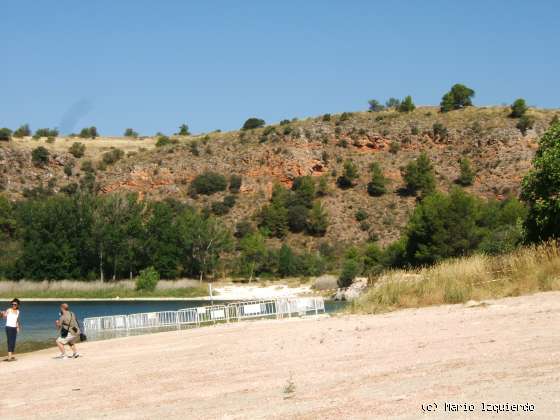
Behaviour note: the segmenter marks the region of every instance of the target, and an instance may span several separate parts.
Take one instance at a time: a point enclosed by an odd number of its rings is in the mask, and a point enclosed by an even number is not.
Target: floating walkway
[[[183,309],[176,311],[167,311],[140,313],[125,315],[117,315],[85,318],[83,322],[84,332],[94,338],[105,333],[125,333],[139,331],[155,330],[166,328],[198,327],[204,325],[220,322],[237,322],[249,319],[276,319],[314,315],[325,313],[324,299],[320,297],[310,297],[308,298],[281,298],[265,300],[244,301],[235,303],[196,307]]]

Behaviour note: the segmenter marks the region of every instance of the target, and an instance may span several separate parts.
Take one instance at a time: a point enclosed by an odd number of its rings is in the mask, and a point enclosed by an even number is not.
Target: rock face
[[[367,278],[361,277],[357,277],[354,281],[348,288],[344,289],[338,289],[333,299],[337,301],[352,301],[360,297],[364,293],[368,286],[367,283]]]

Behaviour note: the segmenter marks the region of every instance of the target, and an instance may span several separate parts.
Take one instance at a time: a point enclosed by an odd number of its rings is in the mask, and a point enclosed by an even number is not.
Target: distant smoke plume
[[[64,114],[58,126],[59,130],[62,134],[68,134],[74,131],[76,126],[80,119],[87,115],[93,108],[93,104],[91,100],[87,99],[81,99],[74,103]]]

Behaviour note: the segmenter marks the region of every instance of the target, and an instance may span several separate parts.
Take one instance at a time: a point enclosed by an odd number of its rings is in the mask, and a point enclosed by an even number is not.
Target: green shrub
[[[229,191],[233,193],[238,193],[240,190],[242,183],[242,177],[234,174],[230,176],[229,185]]]
[[[290,231],[296,233],[304,231],[306,229],[309,210],[305,205],[297,204],[292,206],[288,207],[288,224]]]
[[[341,272],[337,281],[339,288],[346,288],[350,286],[358,274],[360,274],[361,269],[359,261],[352,259],[346,259],[343,264]]]
[[[322,121],[326,122],[331,121],[331,114],[327,113],[322,116]]]
[[[97,129],[95,126],[90,126],[92,127],[83,128],[80,133],[79,136],[82,138],[90,138],[94,139],[99,136]]]
[[[169,137],[164,135],[160,135],[157,140],[155,146],[158,147],[162,147],[178,143],[178,140],[169,138]]]
[[[555,114],[551,120],[550,123],[551,128],[553,125],[554,127],[554,125],[559,123],[560,119],[559,115],[557,114]]]
[[[397,154],[400,150],[401,147],[400,142],[399,142],[396,140],[392,140],[389,146],[389,152],[393,154]]]
[[[368,194],[375,197],[380,196],[386,193],[386,186],[389,181],[384,175],[379,163],[373,162],[370,167],[371,175],[371,181],[368,183],[367,188]]]
[[[42,146],[40,146],[32,150],[32,161],[34,165],[39,166],[43,166],[48,163],[49,159],[49,155],[50,155],[48,150]]]
[[[523,116],[526,112],[528,109],[526,102],[523,98],[518,98],[512,103],[511,108],[511,112],[509,116],[512,118],[519,118]]]
[[[324,236],[326,234],[329,223],[328,217],[327,213],[319,202],[315,202],[312,207],[308,214],[306,230],[308,234],[313,236],[320,237]]]
[[[12,132],[9,128],[3,127],[5,128],[0,128],[0,141],[10,141],[12,136]]]
[[[255,229],[250,221],[249,221],[245,219],[240,221],[235,225],[235,227],[234,236],[239,239],[243,238],[255,232]]]
[[[211,205],[211,210],[214,214],[219,216],[227,214],[230,210],[230,207],[228,206],[223,202],[213,202]]]
[[[158,282],[160,278],[159,274],[153,266],[152,266],[140,271],[139,275],[136,279],[136,290],[141,291],[153,291],[156,289]]]
[[[134,130],[131,128],[127,128],[124,133],[124,136],[127,137],[133,138],[137,138],[139,134]]]
[[[177,134],[183,136],[189,136],[190,134],[189,128],[187,124],[182,124],[179,128],[179,130]]]
[[[57,137],[59,133],[57,129],[42,128],[38,128],[35,132],[33,136],[34,139],[38,139],[44,137]]]
[[[73,155],[75,158],[79,158],[83,157],[85,153],[86,147],[83,143],[78,142],[74,142],[69,149],[69,153]]]
[[[259,119],[254,117],[247,119],[243,125],[242,130],[250,130],[263,127],[265,125],[265,121],[263,119]]]
[[[124,151],[120,149],[117,148],[104,153],[103,152],[102,158],[102,162],[106,165],[110,165],[115,163],[119,160],[124,157]]]
[[[342,176],[337,179],[337,184],[340,188],[345,189],[349,188],[354,186],[354,181],[359,177],[357,168],[355,164],[350,160],[346,160],[344,164],[344,171]]]
[[[533,128],[535,120],[532,116],[524,115],[522,115],[519,119],[516,125],[516,128],[518,128],[524,137],[526,135],[527,131]]]
[[[560,238],[560,135],[560,124],[555,124],[546,131],[540,139],[538,149],[533,159],[532,170],[523,178],[521,197],[528,205],[529,211],[525,226],[529,240],[536,242]]]
[[[369,111],[372,112],[379,112],[384,110],[385,108],[380,102],[374,99],[368,101],[369,107]]]
[[[353,114],[349,112],[343,112],[340,116],[339,121],[341,121],[341,122],[349,120],[352,116]]]
[[[401,173],[406,185],[407,190],[411,194],[415,194],[419,191],[421,191],[423,197],[435,191],[435,175],[434,170],[428,155],[423,151],[416,160],[410,162],[405,168],[401,169]]]
[[[414,111],[415,107],[415,105],[413,102],[412,97],[408,94],[399,105],[398,111],[401,112],[410,112]]]
[[[90,160],[86,160],[82,162],[81,166],[81,170],[85,172],[95,172],[95,170],[91,161]]]
[[[63,170],[66,176],[72,176],[73,170],[73,164],[69,163],[66,163],[64,166]]]
[[[369,216],[367,212],[363,209],[360,209],[355,212],[355,217],[356,221],[360,222],[366,220]]]
[[[457,184],[464,186],[469,186],[473,184],[475,176],[476,175],[470,164],[470,161],[466,158],[462,158],[460,161],[460,174],[457,180]]]
[[[398,109],[400,105],[401,101],[399,99],[392,97],[385,102],[385,107],[389,109]]]
[[[440,112],[448,112],[454,110],[460,109],[468,106],[472,106],[472,98],[475,94],[474,90],[462,84],[456,84],[452,86],[450,91],[443,95],[440,105]]]
[[[211,195],[217,192],[226,190],[227,186],[227,182],[226,178],[222,175],[212,171],[208,171],[199,175],[192,181],[191,188],[192,192],[196,194]]]
[[[443,140],[447,139],[448,135],[448,131],[446,127],[441,123],[439,122],[435,122],[437,123],[434,123],[432,128],[433,130],[433,135],[434,139],[438,139]]]
[[[17,138],[19,138],[31,136],[31,134],[32,134],[28,124],[24,124],[14,131],[13,136]]]
[[[225,197],[224,196],[223,202],[227,207],[231,209],[232,208],[235,206],[237,200],[237,196],[233,195],[229,195]]]

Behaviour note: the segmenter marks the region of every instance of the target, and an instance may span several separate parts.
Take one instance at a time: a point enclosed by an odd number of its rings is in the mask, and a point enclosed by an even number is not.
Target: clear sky
[[[32,129],[56,126],[69,133],[94,124],[102,134],[120,135],[129,126],[143,134],[172,133],[185,121],[193,132],[236,129],[251,115],[276,123],[280,119],[367,109],[367,100],[412,95],[417,104],[438,104],[442,94],[455,82],[464,83],[476,90],[475,105],[507,104],[522,96],[532,105],[550,108],[560,107],[560,1],[507,0],[431,1],[286,0],[232,1],[145,0],[45,1],[18,0],[0,2],[0,125],[13,128],[28,122]]]

